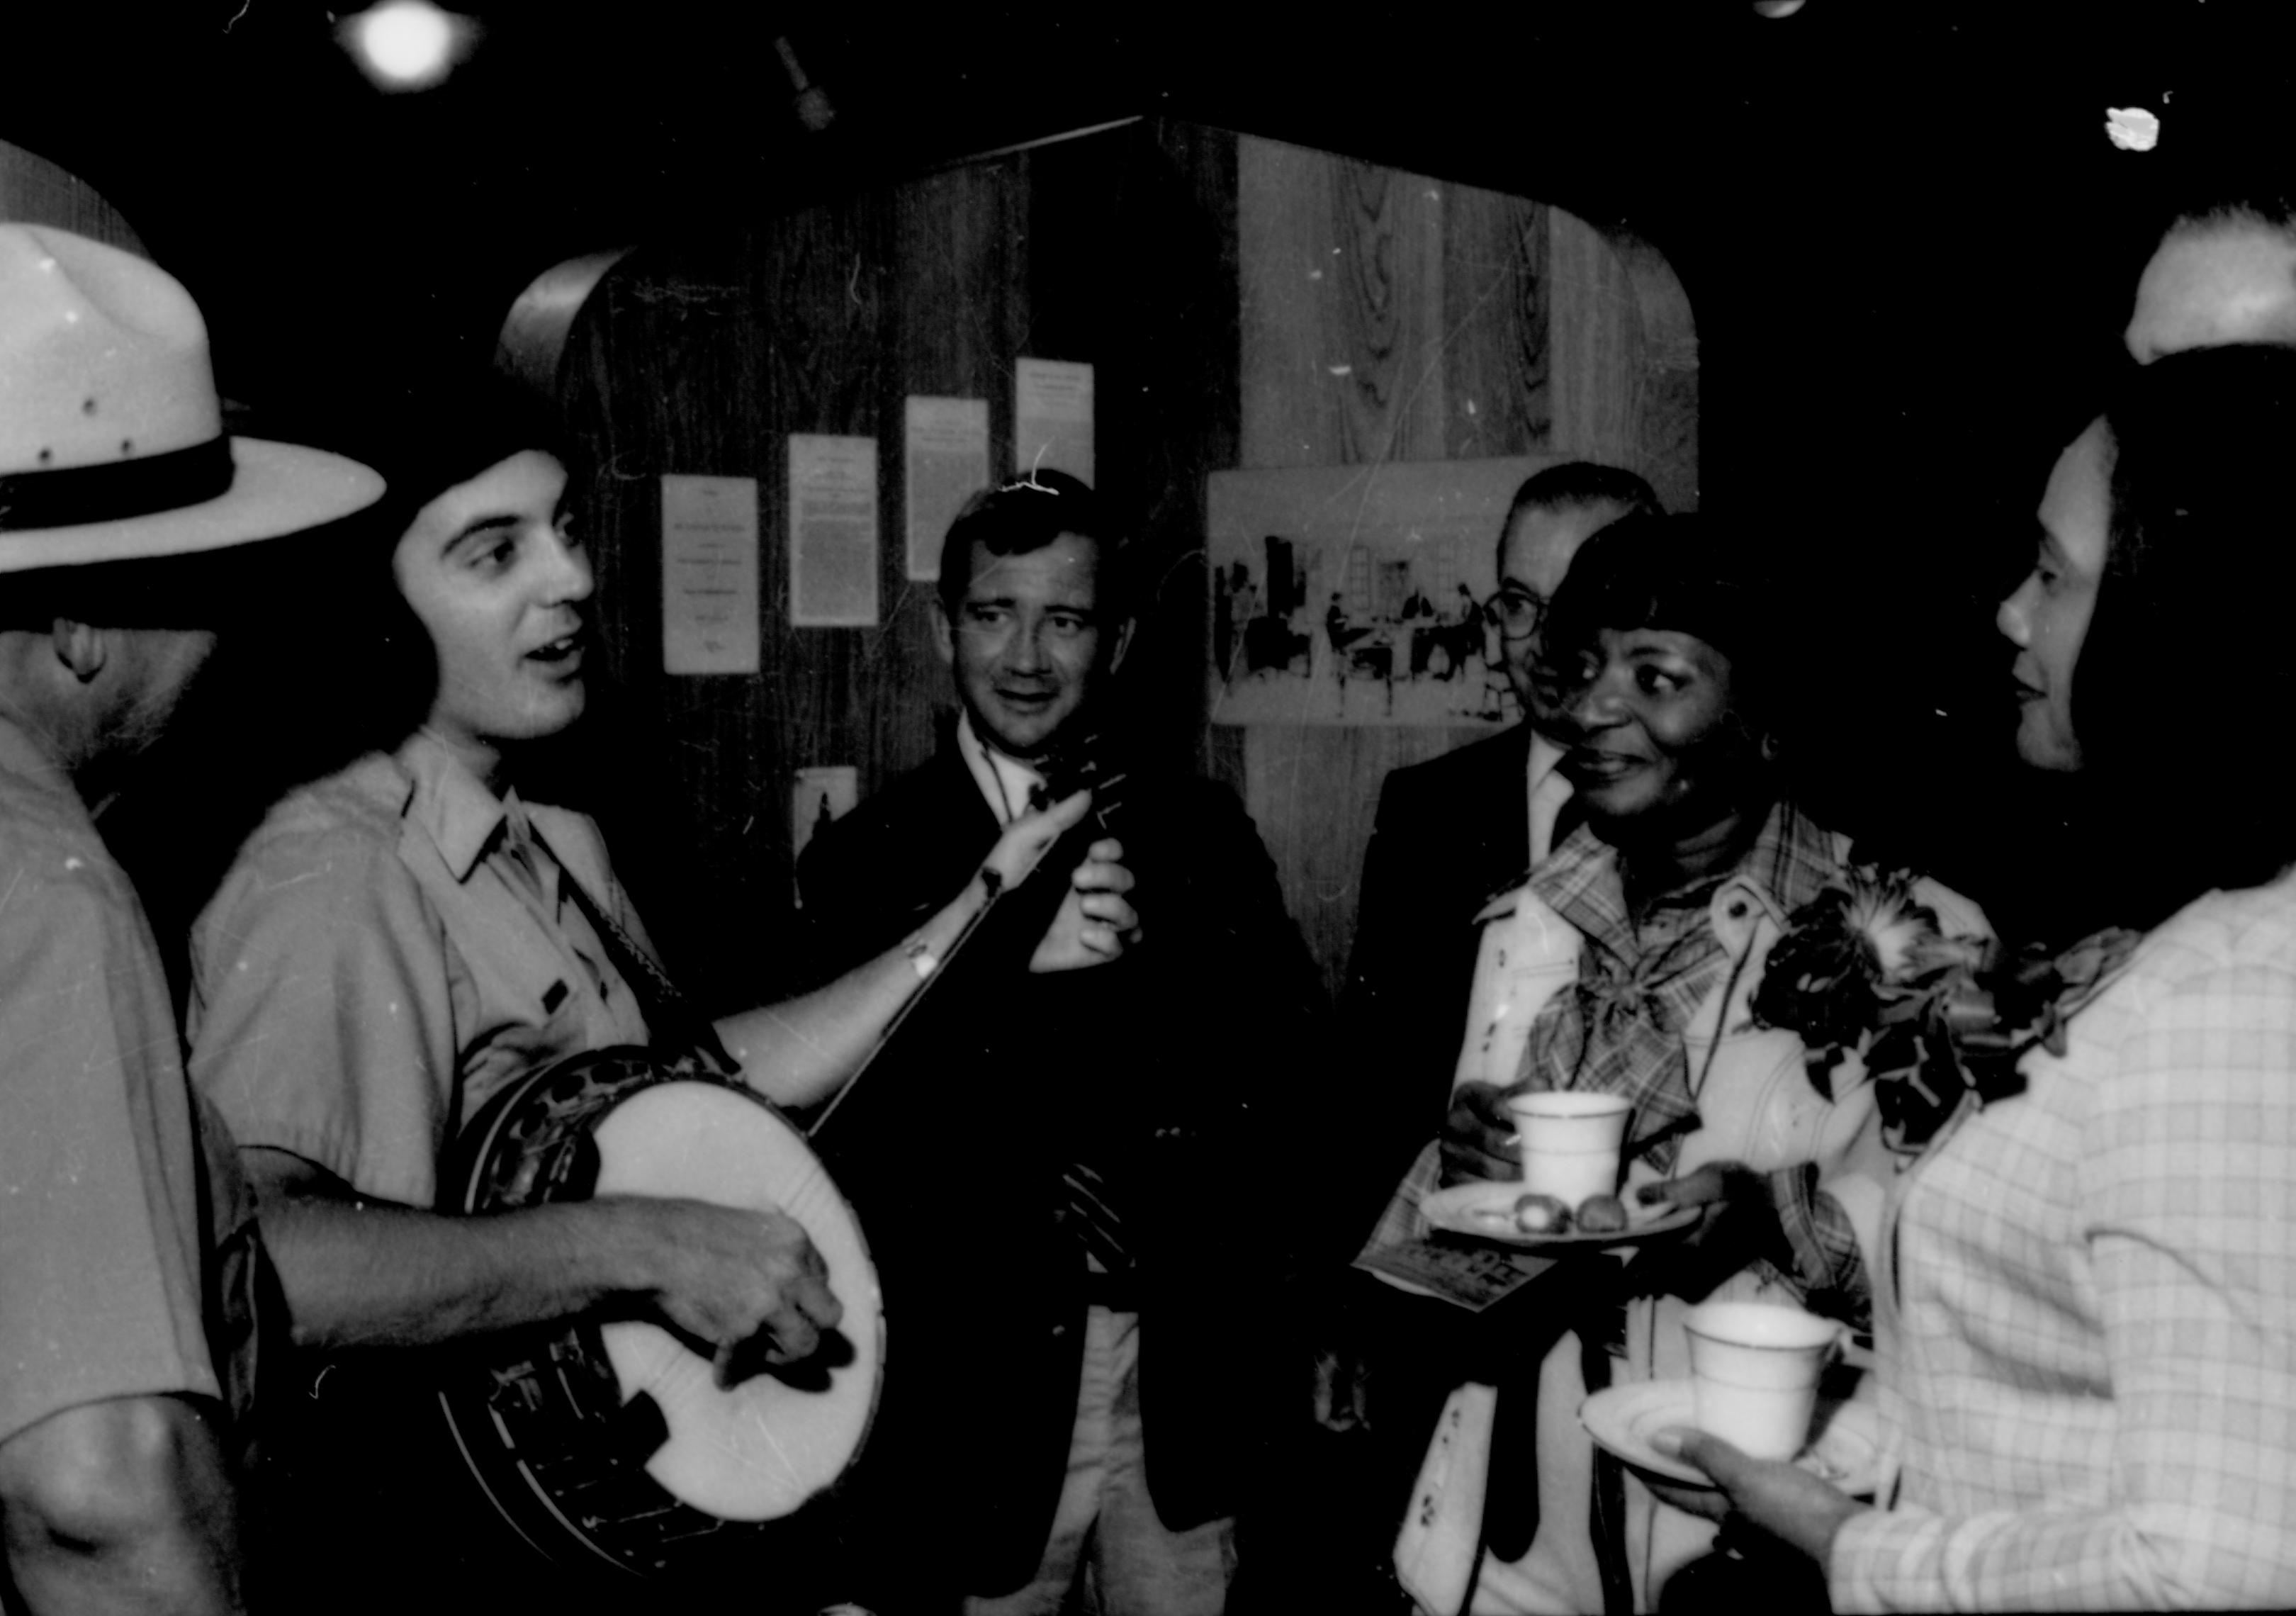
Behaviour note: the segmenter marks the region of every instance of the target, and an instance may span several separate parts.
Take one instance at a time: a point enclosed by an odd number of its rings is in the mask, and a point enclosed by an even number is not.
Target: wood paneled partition
[[[1303,148],[1244,139],[1238,160],[1242,321],[1239,467],[1348,466],[1548,454],[1628,466],[1650,479],[1669,510],[1694,510],[1697,501],[1697,355],[1687,299],[1664,260],[1642,244],[1604,236],[1566,212],[1530,200],[1438,181]],[[1337,988],[1352,939],[1357,880],[1384,775],[1487,733],[1465,729],[1259,726],[1218,738],[1283,877],[1287,899],[1332,987]]]
[[[1696,504],[1697,347],[1685,299],[1662,259],[1544,204],[1192,125],[1147,120],[831,200],[805,210],[643,245],[613,267],[575,322],[559,386],[571,422],[594,450],[601,626],[625,719],[611,773],[630,789],[617,843],[673,961],[721,996],[742,997],[766,981],[790,898],[789,785],[800,767],[852,764],[864,795],[927,758],[951,698],[931,639],[926,589],[902,577],[902,400],[911,393],[986,398],[995,473],[1011,464],[1013,365],[1022,356],[1095,365],[1098,486],[1140,513],[1149,596],[1125,697],[1160,749],[1230,780],[1259,822],[1310,947],[1335,985],[1351,939],[1357,868],[1383,774],[1472,737],[1446,730],[1208,725],[1204,481],[1212,472],[1570,454],[1634,466],[1678,510]],[[676,677],[661,673],[659,476],[666,472],[751,476],[759,488],[763,636],[758,676]],[[879,448],[881,624],[866,629],[792,628],[787,622],[786,436],[800,432],[874,437]]]
[[[1206,471],[1234,463],[1234,136],[1145,121],[832,200],[783,217],[641,247],[614,267],[575,320],[560,386],[570,421],[595,454],[600,624],[623,710],[619,768],[634,784],[621,810],[637,833],[616,837],[660,939],[682,970],[734,998],[768,980],[791,895],[789,786],[800,767],[853,765],[863,795],[927,759],[953,698],[931,639],[930,586],[906,580],[902,550],[904,399],[911,394],[986,398],[995,476],[1012,467],[1013,365],[1021,356],[1095,365],[1097,485],[1139,513],[1148,600],[1128,695],[1162,750],[1193,759],[1201,733],[1204,593],[1201,512]],[[763,633],[758,677],[668,677],[661,672],[659,476],[667,472],[753,477],[758,490]],[[785,444],[791,432],[874,437],[879,449],[881,624],[869,629],[789,626]]]

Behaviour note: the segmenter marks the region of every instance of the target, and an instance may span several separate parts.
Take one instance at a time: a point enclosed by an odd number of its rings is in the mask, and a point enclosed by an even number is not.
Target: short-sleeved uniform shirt
[[[494,796],[436,738],[420,733],[392,755],[374,754],[280,802],[249,842],[194,928],[191,1070],[242,1144],[283,1148],[328,1170],[364,1195],[426,1209],[437,1201],[437,1162],[461,1127],[506,1085],[539,1066],[586,1051],[648,1040],[644,1011],[567,885],[578,880],[600,911],[644,947],[643,932],[611,871],[596,825],[581,814]]]
[[[252,1374],[253,1204],[222,1126],[187,1086],[169,993],[149,925],[128,882],[109,856],[72,784],[20,730],[0,720],[0,1441],[68,1407],[123,1397],[184,1393],[221,1399],[243,1414]]]

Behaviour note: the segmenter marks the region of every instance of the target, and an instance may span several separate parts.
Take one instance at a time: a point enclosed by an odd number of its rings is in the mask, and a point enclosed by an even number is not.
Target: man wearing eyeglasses
[[[1539,734],[1539,707],[1531,676],[1546,610],[1580,546],[1595,531],[1631,513],[1660,511],[1654,491],[1641,477],[1622,469],[1575,461],[1540,471],[1517,489],[1501,532],[1497,555],[1498,588],[1488,607],[1499,628],[1502,662],[1527,720],[1495,736],[1388,776],[1366,857],[1348,988],[1348,1010],[1369,1042],[1349,1044],[1374,1055],[1361,1066],[1366,1090],[1357,1121],[1392,1120],[1398,1129],[1366,1125],[1352,1130],[1369,1152],[1411,1131],[1403,1120],[1439,1116],[1451,1079],[1474,971],[1478,928],[1470,923],[1485,900],[1545,857],[1570,787],[1554,767],[1561,753]],[[1382,1194],[1408,1161],[1365,1163],[1368,1182]]]
[[[1316,1162],[1318,1226],[1332,1235],[1331,1262],[1293,1308],[1316,1368],[1316,1431],[1292,1433],[1294,1483],[1247,1535],[1244,1577],[1229,1616],[1292,1610],[1400,1609],[1390,1558],[1418,1463],[1456,1374],[1457,1333],[1440,1325],[1471,1316],[1401,1295],[1366,1274],[1346,1267],[1425,1135],[1444,1116],[1478,970],[1483,905],[1548,853],[1569,786],[1554,767],[1561,752],[1538,734],[1540,710],[1531,677],[1546,608],[1581,545],[1596,530],[1632,513],[1660,511],[1652,489],[1629,471],[1570,462],[1539,472],[1518,488],[1498,537],[1498,590],[1485,610],[1497,631],[1500,664],[1528,718],[1498,734],[1387,776],[1367,854],[1338,1046],[1348,1055],[1321,1073],[1303,1159]]]

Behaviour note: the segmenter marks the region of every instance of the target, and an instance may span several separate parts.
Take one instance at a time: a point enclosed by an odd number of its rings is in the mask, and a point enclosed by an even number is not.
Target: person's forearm
[[[964,926],[988,901],[988,887],[976,874],[955,897],[899,945],[825,986],[794,999],[728,1017],[717,1023],[717,1031],[751,1087],[779,1104],[799,1108],[822,1103],[839,1088],[873,1049],[881,1033],[955,944]]]
[[[0,1533],[4,1533],[11,1609],[37,1616],[108,1616],[146,1612],[195,1616],[241,1612],[239,1511],[236,1495],[216,1434],[192,1403],[172,1396],[113,1399],[62,1410],[0,1443]]]
[[[266,1241],[280,1275],[298,1342],[321,1347],[425,1345],[570,1316],[644,1292],[647,1204],[610,1196],[473,1217],[451,1217],[397,1206],[313,1195],[266,1196],[262,1210]]]

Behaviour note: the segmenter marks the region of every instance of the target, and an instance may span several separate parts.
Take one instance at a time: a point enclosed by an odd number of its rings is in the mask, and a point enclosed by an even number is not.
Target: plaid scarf
[[[1695,1086],[1684,1053],[1682,1031],[1732,964],[1711,926],[1711,899],[1726,882],[1752,883],[1784,914],[1808,901],[1847,868],[1847,842],[1782,801],[1774,808],[1749,853],[1727,874],[1670,898],[1636,928],[1628,912],[1614,850],[1581,824],[1560,841],[1546,863],[1500,889],[1501,895],[1525,886],[1581,932],[1578,983],[1545,1005],[1530,1028],[1519,1079],[1526,1087],[1587,1089],[1628,1094],[1638,1104],[1628,1154],[1649,1153],[1660,1173],[1670,1172],[1682,1139],[1697,1128]],[[1772,1189],[1792,1244],[1809,1252],[1814,1275],[1855,1270],[1857,1244],[1838,1209],[1816,1194],[1814,1170],[1772,1174]],[[1365,1244],[1365,1256],[1428,1237],[1431,1230],[1419,1202],[1439,1183],[1439,1146],[1431,1139],[1395,1190]],[[1515,1267],[1525,1279],[1546,1267],[1546,1260],[1526,1252],[1489,1252],[1493,1264]]]
[[[1627,1095],[1636,1106],[1627,1154],[1646,1155],[1661,1173],[1670,1170],[1683,1137],[1696,1128],[1698,1075],[1689,1072],[1682,1035],[1698,1011],[1734,965],[1710,922],[1717,890],[1730,880],[1751,883],[1784,913],[1809,900],[1843,869],[1839,840],[1784,801],[1775,806],[1748,853],[1732,871],[1666,897],[1636,924],[1628,912],[1616,850],[1581,824],[1529,879],[1529,890],[1581,934],[1578,975],[1570,988],[1550,998],[1532,1024],[1516,1082],[1529,1090],[1576,1090]]]

